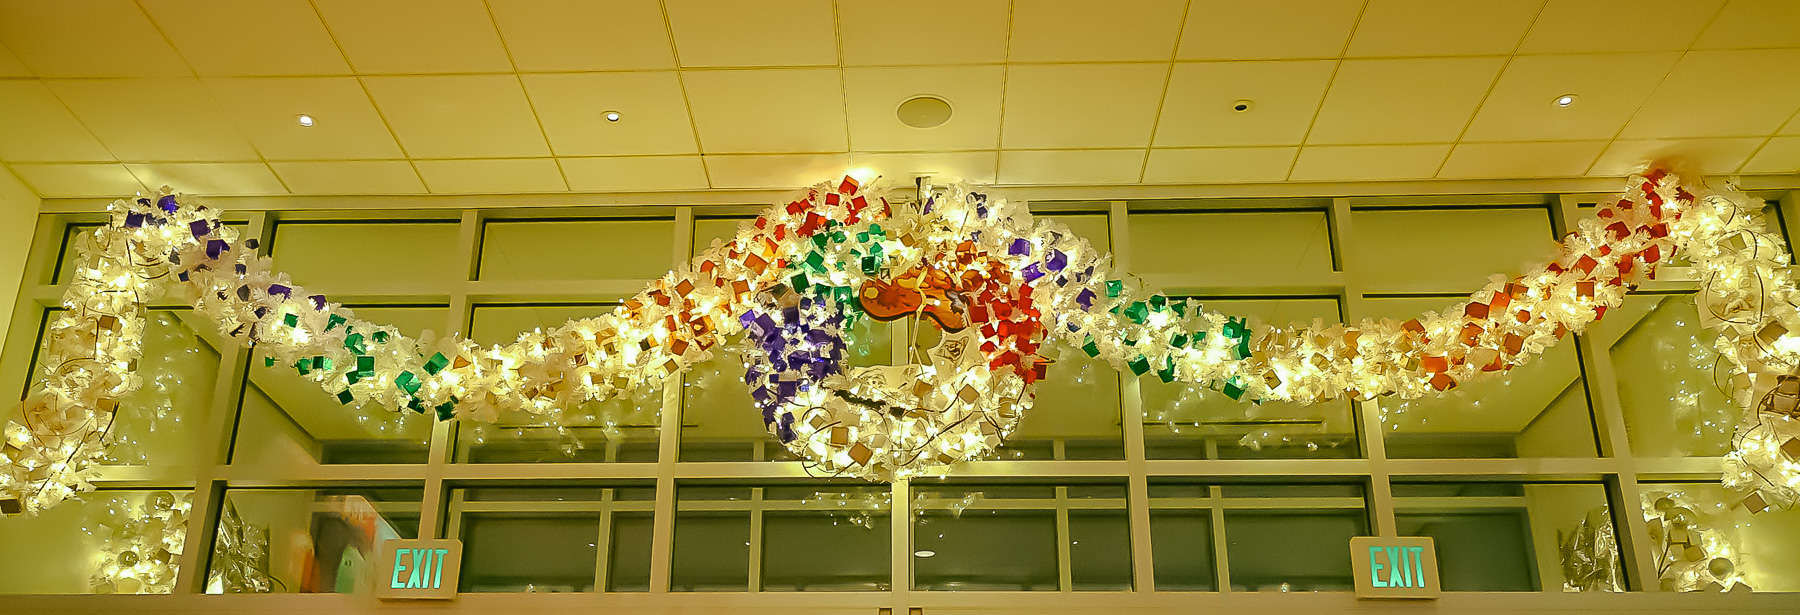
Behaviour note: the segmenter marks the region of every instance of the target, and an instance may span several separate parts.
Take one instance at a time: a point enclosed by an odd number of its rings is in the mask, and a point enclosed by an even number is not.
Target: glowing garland
[[[1783,250],[1756,230],[1755,209],[1737,192],[1710,193],[1659,172],[1631,180],[1629,189],[1564,239],[1556,259],[1491,283],[1463,303],[1415,319],[1269,328],[1146,291],[1112,270],[1108,257],[1054,221],[1035,221],[1023,207],[952,187],[900,205],[866,193],[855,179],[816,186],[765,214],[605,315],[523,334],[513,345],[484,347],[458,337],[412,339],[297,287],[207,208],[173,194],[113,203],[112,221],[78,243],[77,266],[60,315],[46,327],[41,369],[1,449],[0,512],[36,511],[91,488],[86,479],[104,452],[121,397],[137,388],[145,305],[168,292],[178,292],[232,339],[260,346],[269,364],[287,364],[345,404],[369,401],[388,408],[491,423],[502,411],[525,410],[548,424],[564,424],[563,409],[661,381],[711,356],[730,336],[750,327],[750,345],[788,336],[788,325],[822,331],[829,346],[834,316],[871,284],[891,284],[915,270],[952,270],[967,257],[994,263],[965,282],[986,288],[1015,271],[1020,285],[960,306],[980,326],[986,368],[966,382],[956,378],[844,378],[817,372],[807,384],[885,401],[902,420],[817,423],[805,408],[762,404],[772,434],[825,471],[881,480],[943,470],[946,464],[990,454],[1029,405],[1029,384],[1043,373],[1033,325],[1125,371],[1204,385],[1237,400],[1314,403],[1335,398],[1416,397],[1446,391],[1475,377],[1510,370],[1604,315],[1679,248],[1686,250],[1705,280],[1698,301],[1732,367],[1726,385],[1746,412],[1727,483],[1752,491],[1744,503],[1753,510],[1792,505],[1800,482],[1800,381],[1792,374],[1800,363],[1800,320]],[[753,316],[799,304],[805,294],[807,316],[762,323]],[[791,374],[787,368],[753,371],[749,384],[778,387]],[[997,303],[1028,309],[1030,317],[971,311]],[[920,401],[933,397],[968,404],[961,411]]]

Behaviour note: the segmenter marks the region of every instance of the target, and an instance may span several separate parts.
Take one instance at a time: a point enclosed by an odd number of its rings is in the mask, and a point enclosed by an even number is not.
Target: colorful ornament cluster
[[[1756,208],[1735,191],[1712,193],[1656,171],[1641,177],[1563,240],[1557,257],[1513,277],[1497,277],[1465,302],[1411,319],[1269,327],[1148,291],[1112,267],[1108,256],[1054,221],[1037,220],[1022,206],[951,186],[893,204],[851,179],[817,185],[758,217],[607,314],[523,334],[515,343],[487,348],[457,336],[410,338],[295,285],[206,207],[171,193],[114,203],[111,220],[78,245],[78,264],[61,313],[46,330],[43,362],[17,423],[7,425],[0,484],[0,511],[40,510],[86,489],[90,468],[103,455],[120,398],[137,387],[146,303],[176,292],[231,338],[259,347],[270,365],[286,364],[344,404],[373,403],[396,410],[490,423],[503,412],[523,411],[550,425],[566,424],[565,409],[673,378],[742,332],[747,388],[772,435],[819,471],[879,480],[946,471],[953,463],[989,456],[1030,408],[1032,384],[1049,374],[1042,346],[1053,339],[1136,374],[1198,384],[1237,400],[1314,403],[1337,398],[1422,397],[1519,366],[1603,316],[1680,248],[1705,275],[1700,301],[1732,364],[1730,386],[1748,416],[1731,459],[1752,510],[1793,504],[1800,481],[1800,332],[1800,315],[1784,252],[1757,231]],[[845,324],[864,318],[928,320],[944,331],[938,344],[902,366],[846,369]]]

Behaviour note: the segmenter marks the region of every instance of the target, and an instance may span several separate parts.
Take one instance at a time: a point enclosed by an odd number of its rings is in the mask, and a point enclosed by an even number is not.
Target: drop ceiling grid
[[[711,56],[717,58],[721,50],[709,38],[703,26],[699,31],[690,30],[684,40],[679,31],[685,26],[671,16],[670,4],[683,3],[685,11],[694,15],[694,10],[704,12],[725,0],[639,0],[643,9],[645,29],[660,25],[662,40],[668,45],[668,54],[672,56],[673,68],[608,68],[603,70],[521,70],[511,44],[520,37],[529,35],[533,27],[517,26],[523,30],[509,34],[494,6],[506,0],[463,0],[466,11],[445,11],[444,19],[461,19],[455,15],[465,13],[480,17],[479,22],[465,19],[457,27],[490,32],[511,71],[503,73],[470,70],[469,72],[369,72],[366,61],[359,70],[350,49],[346,48],[331,20],[320,6],[321,0],[289,0],[293,5],[284,8],[287,14],[304,13],[317,21],[316,26],[345,64],[345,72],[316,75],[282,73],[278,75],[211,74],[220,70],[202,71],[187,56],[177,41],[182,39],[169,32],[158,10],[177,0],[102,0],[101,8],[118,12],[113,18],[117,24],[146,23],[148,31],[138,32],[145,40],[160,40],[182,63],[187,73],[180,77],[164,77],[173,80],[192,80],[211,91],[208,80],[257,76],[270,79],[332,78],[332,79],[355,79],[365,101],[380,120],[380,129],[385,130],[399,151],[401,158],[412,170],[424,192],[437,192],[425,181],[425,174],[419,168],[421,161],[460,160],[466,165],[472,160],[550,159],[562,184],[560,190],[570,190],[574,184],[565,168],[564,158],[572,161],[579,158],[614,159],[659,157],[688,160],[693,162],[669,162],[676,167],[689,164],[696,165],[708,187],[743,187],[738,185],[724,186],[713,179],[721,164],[739,170],[754,167],[752,158],[763,158],[762,164],[782,158],[823,160],[838,158],[855,161],[860,158],[886,156],[889,161],[907,161],[895,164],[913,164],[915,168],[899,169],[897,172],[911,172],[933,164],[943,165],[933,159],[962,156],[961,160],[968,160],[967,155],[993,154],[993,180],[998,183],[1029,183],[1010,181],[1006,152],[1022,152],[1010,159],[1026,165],[1010,173],[1013,177],[1034,177],[1034,182],[1043,182],[1043,169],[1067,164],[1079,166],[1083,156],[1110,156],[1116,163],[1127,148],[1141,153],[1141,157],[1132,162],[1136,173],[1126,173],[1118,164],[1107,165],[1108,171],[1084,179],[1104,183],[1141,183],[1150,179],[1152,160],[1160,150],[1172,154],[1177,150],[1215,150],[1228,159],[1233,152],[1291,147],[1292,156],[1282,177],[1285,181],[1306,181],[1308,178],[1296,174],[1309,150],[1324,148],[1367,147],[1366,152],[1386,152],[1379,145],[1413,148],[1430,146],[1443,148],[1443,154],[1430,170],[1420,167],[1419,178],[1445,176],[1447,170],[1458,170],[1449,174],[1459,176],[1466,168],[1506,168],[1507,161],[1491,159],[1495,152],[1510,152],[1510,156],[1529,157],[1531,152],[1578,152],[1587,157],[1588,147],[1570,147],[1575,144],[1566,138],[1479,140],[1471,145],[1467,156],[1457,156],[1482,110],[1492,103],[1494,93],[1518,57],[1603,56],[1611,53],[1644,53],[1640,48],[1620,52],[1563,53],[1554,40],[1546,46],[1540,39],[1559,35],[1567,39],[1571,30],[1568,15],[1582,11],[1560,12],[1566,18],[1546,31],[1555,30],[1554,34],[1533,38],[1541,20],[1547,19],[1552,8],[1571,9],[1566,3],[1584,0],[1542,0],[1507,3],[1507,8],[1493,8],[1507,17],[1504,29],[1511,41],[1510,49],[1501,46],[1502,41],[1444,43],[1445,48],[1453,51],[1451,55],[1416,55],[1416,53],[1431,50],[1418,48],[1419,43],[1409,40],[1407,33],[1436,26],[1475,28],[1475,24],[1439,24],[1410,13],[1422,11],[1423,0],[1313,0],[1312,5],[1322,7],[1328,4],[1346,9],[1355,7],[1354,18],[1344,28],[1342,43],[1337,48],[1336,54],[1324,57],[1210,58],[1196,61],[1183,52],[1183,40],[1196,35],[1192,23],[1203,23],[1220,6],[1207,0],[1165,0],[1153,3],[1127,4],[1108,8],[1108,34],[1096,35],[1098,41],[1106,36],[1131,36],[1132,34],[1151,32],[1151,22],[1162,16],[1160,23],[1166,28],[1168,13],[1158,13],[1157,10],[1170,11],[1179,3],[1181,20],[1175,25],[1167,53],[1153,59],[1130,54],[1130,59],[1078,60],[1079,45],[1103,45],[1094,41],[1070,41],[1076,52],[1057,51],[1052,61],[1039,59],[1043,55],[1014,60],[1015,29],[1022,26],[1016,16],[1019,9],[1028,0],[967,0],[967,4],[979,4],[982,11],[979,18],[1000,26],[1000,15],[1004,15],[1004,25],[995,34],[1003,43],[998,63],[992,61],[991,55],[975,58],[974,62],[953,61],[965,59],[952,51],[931,58],[945,58],[941,64],[851,64],[849,45],[906,45],[904,36],[861,37],[863,40],[853,43],[847,39],[845,6],[853,0],[831,0],[829,3],[817,0],[768,6],[765,10],[775,13],[777,20],[800,15],[782,15],[781,11],[811,10],[808,16],[822,25],[827,17],[834,28],[829,58],[819,54],[813,56],[795,56],[792,50],[779,51],[774,60],[819,59],[820,63],[770,66],[684,66],[681,40],[700,41],[702,47],[712,44]],[[1330,74],[1298,143],[1262,143],[1237,147],[1223,144],[1194,144],[1179,147],[1157,147],[1156,136],[1166,119],[1164,116],[1170,108],[1180,102],[1168,100],[1172,83],[1179,65],[1253,61],[1332,61]],[[857,121],[851,112],[855,93],[845,76],[846,69],[869,69],[869,68],[941,68],[946,66],[998,66],[999,95],[994,109],[998,120],[992,149],[933,148],[919,150],[860,149],[854,139],[856,131],[851,122]],[[1331,144],[1316,143],[1314,131],[1331,102],[1331,94],[1343,84],[1340,83],[1341,70],[1348,63],[1364,63],[1373,61],[1438,60],[1447,58],[1485,58],[1500,61],[1500,66],[1474,103],[1465,113],[1460,104],[1451,110],[1439,110],[1441,113],[1456,113],[1461,127],[1451,136],[1448,125],[1441,140],[1431,139],[1429,142],[1375,143],[1378,139],[1363,139]],[[573,156],[556,152],[553,143],[556,129],[542,118],[540,101],[531,96],[531,88],[526,87],[524,74],[674,73],[681,102],[686,105],[686,125],[696,148],[693,154],[626,154],[607,150],[600,155]],[[829,151],[791,151],[773,146],[771,148],[730,148],[729,151],[708,148],[706,133],[720,128],[708,128],[696,119],[690,76],[713,71],[830,70],[837,78],[836,96],[843,115],[843,148]],[[393,77],[426,78],[432,80],[509,75],[524,102],[530,123],[538,133],[533,137],[517,136],[543,144],[544,155],[483,156],[480,150],[469,151],[474,158],[440,158],[416,153],[401,138],[392,117],[395,110],[385,107],[368,84],[370,78],[393,78]],[[1083,142],[1082,135],[1076,134],[1067,142],[1053,142],[1038,147],[1007,146],[1005,125],[1007,121],[1009,89],[1013,96],[1027,96],[1018,89],[1030,87],[1015,81],[1012,68],[1016,66],[1030,66],[1041,73],[1050,70],[1053,75],[1061,67],[1073,68],[1085,65],[1154,68],[1161,73],[1161,81],[1152,85],[1146,74],[1144,97],[1156,96],[1152,104],[1135,113],[1149,113],[1150,117],[1104,117],[1114,109],[1094,109],[1095,117],[1071,117],[1071,121],[1094,121],[1103,123],[1142,122],[1150,126],[1142,144],[1122,149],[1123,142]],[[1783,161],[1785,149],[1768,147],[1786,126],[1792,126],[1800,114],[1800,101],[1781,100],[1782,106],[1793,102],[1796,109],[1788,113],[1786,121],[1767,130],[1765,135],[1699,135],[1679,139],[1625,139],[1626,128],[1658,96],[1658,90],[1690,55],[1692,49],[1711,32],[1715,21],[1738,7],[1726,0],[1707,0],[1700,3],[1711,8],[1709,16],[1680,44],[1680,56],[1661,77],[1657,88],[1651,88],[1632,104],[1630,113],[1585,165],[1577,165],[1575,160],[1565,166],[1582,166],[1586,174],[1617,172],[1611,167],[1600,168],[1610,152],[1622,154],[1639,151],[1654,153],[1685,148],[1708,150],[1706,144],[1711,143],[1710,151],[1718,157],[1717,167],[1711,171],[1734,172],[1749,167],[1768,148],[1771,158],[1756,165],[1758,169],[1780,168],[1780,165],[1800,166],[1800,160]],[[71,177],[80,167],[116,167],[146,187],[153,187],[142,173],[165,169],[179,175],[180,169],[195,170],[210,164],[258,164],[284,193],[297,192],[281,174],[277,164],[290,162],[341,163],[347,165],[354,163],[393,162],[393,158],[271,156],[246,134],[247,125],[235,113],[226,113],[232,120],[219,119],[222,127],[228,127],[245,144],[246,153],[252,156],[215,160],[120,159],[114,145],[100,138],[88,119],[77,112],[62,93],[52,91],[63,111],[75,119],[75,122],[91,138],[96,139],[111,160],[32,160],[31,157],[4,161],[30,185],[32,182],[27,176],[35,176],[33,171],[43,171],[45,176]],[[63,79],[117,79],[120,75],[59,74],[57,77],[33,77],[40,72],[33,60],[42,61],[49,51],[68,44],[50,38],[53,34],[22,34],[16,25],[9,33],[0,26],[0,53],[16,59],[27,75],[0,79],[34,80],[52,84]],[[1030,6],[1041,23],[1045,11],[1061,11],[1053,16],[1079,15],[1079,11],[1087,9],[1076,4]],[[37,37],[36,39],[27,39],[30,47],[23,56],[7,43],[9,37]],[[66,186],[52,186],[48,190],[32,185],[42,196],[87,196],[63,193]],[[1348,110],[1351,117],[1380,119],[1378,112],[1372,112],[1367,106]],[[1755,146],[1750,148],[1720,146],[1730,138],[1749,137],[1741,139],[1747,147],[1749,138],[1756,139]],[[1355,156],[1338,155],[1336,163],[1353,169],[1358,163]],[[858,5],[858,15],[868,15],[870,10],[896,10],[884,7],[872,9],[870,4]],[[1650,43],[1650,48],[1675,50],[1677,43]],[[92,57],[77,58],[63,65],[93,64]],[[1379,29],[1367,21],[1371,15],[1382,15]],[[1437,39],[1456,39],[1455,33],[1432,33]],[[1162,38],[1168,36],[1168,30],[1161,30],[1154,47],[1161,49]],[[382,27],[381,25],[359,24],[358,30],[366,33],[369,27]],[[1770,50],[1754,47],[1741,53],[1758,53]],[[1768,8],[1748,7],[1737,13],[1754,12]],[[252,66],[251,62],[227,62],[225,65]],[[1363,179],[1388,179],[1373,172]],[[313,24],[291,24],[293,28],[311,28]],[[1035,32],[1039,48],[1045,32]],[[1624,27],[1595,23],[1596,28]],[[193,30],[193,21],[182,24],[187,30]],[[543,54],[543,45],[534,47],[534,53]],[[1708,50],[1722,47],[1714,40]],[[1510,30],[1523,24],[1515,37]],[[1674,27],[1684,34],[1690,31],[1686,27]],[[1128,142],[1136,144],[1134,129]],[[1035,173],[1027,167],[1042,164]],[[946,16],[947,20],[962,16],[960,13]],[[1372,54],[1362,54],[1357,49],[1372,50]],[[1555,93],[1546,94],[1545,106]],[[880,59],[912,59],[888,56]],[[1488,146],[1522,145],[1514,148]],[[331,121],[331,118],[321,117],[321,122]],[[774,120],[792,120],[793,118],[772,118]],[[64,166],[58,169],[36,167]],[[1270,152],[1262,152],[1264,161]],[[1364,36],[1363,42],[1358,42],[1358,36]],[[305,109],[296,109],[295,113],[305,112]],[[969,14],[980,12],[971,8]],[[1690,10],[1697,16],[1699,9]],[[0,118],[0,128],[6,120]],[[1530,144],[1542,144],[1534,149]],[[736,34],[740,38],[745,36],[742,32]],[[1459,160],[1452,166],[1453,157]],[[651,23],[660,18],[660,24]],[[321,167],[329,167],[329,164],[321,164]]]

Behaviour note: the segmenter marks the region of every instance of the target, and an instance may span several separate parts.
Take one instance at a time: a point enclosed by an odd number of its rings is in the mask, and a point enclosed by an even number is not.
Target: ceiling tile
[[[1629,138],[1664,138],[1767,135],[1776,131],[1800,106],[1800,48],[1734,51],[1692,51],[1684,56],[1628,124],[1621,136]]]
[[[1001,66],[960,66],[954,67],[862,68],[844,70],[851,148],[859,150],[913,150],[994,148],[998,142],[1003,75]],[[936,128],[916,128],[902,123],[897,116],[897,107],[909,98],[928,94],[942,98],[951,104],[952,113],[948,121]]]
[[[205,76],[228,75],[320,75],[347,74],[350,68],[310,4],[304,0],[267,0],[255,2],[219,2],[212,0],[141,0],[143,8],[199,75]]]
[[[558,158],[571,190],[583,192],[615,192],[689,190],[703,190],[709,188],[704,166],[699,156],[647,156],[635,157]]]
[[[1519,49],[1519,53],[1557,53],[1685,50],[1725,0],[1549,0],[1537,18]]]
[[[79,197],[97,197],[120,198],[146,192],[144,186],[121,164],[10,164],[11,170],[41,198]]]
[[[707,155],[703,157],[713,188],[718,189],[747,188],[776,188],[785,189],[798,188],[843,176],[851,166],[848,153],[834,154],[756,155]]]
[[[1285,179],[1294,161],[1298,147],[1250,147],[1246,148],[1157,149],[1150,150],[1143,183],[1194,183],[1199,184],[1222,183],[1277,182]]]
[[[1790,0],[1731,0],[1717,16],[1694,44],[1695,49],[1788,47],[1800,46],[1800,4]]]
[[[1345,60],[1341,65],[1312,128],[1308,142],[1328,144],[1369,144],[1455,141],[1503,63],[1500,58],[1427,58],[1423,59]]]
[[[1464,136],[1463,141],[1486,141],[1613,138],[1681,54],[1677,52],[1660,53],[1532,56],[1518,56],[1507,66]],[[1563,94],[1576,94],[1577,103],[1565,108],[1551,102]]]
[[[1044,151],[1001,151],[1000,156],[997,183],[1045,185],[1066,184],[1115,184],[1136,183],[1140,177],[1145,151],[1141,149],[1124,150]]]
[[[905,3],[886,0],[839,0],[837,11],[845,65],[942,64],[1000,62],[1006,58],[1006,37],[999,35],[1007,30],[1009,1],[1005,0],[911,0]],[[895,36],[903,36],[906,44],[895,44]]]
[[[274,162],[268,163],[294,194],[354,195],[415,194],[425,193],[425,187],[409,162],[401,160],[374,160],[370,161],[330,161]]]
[[[754,3],[737,0],[666,0],[664,4],[681,65],[687,67],[757,67],[838,65],[832,0],[762,0]]]
[[[1013,6],[1009,60],[1015,62],[1140,61],[1166,61],[1171,57],[1182,22],[1186,0],[1134,0],[1123,2],[1095,2],[1091,0],[1040,0],[1031,2],[1015,2]]]
[[[1438,174],[1439,178],[1521,178],[1544,177],[1581,177],[1607,144],[1606,140],[1584,141],[1511,143],[1461,143],[1454,148]]]
[[[201,195],[258,195],[289,194],[266,164],[259,162],[231,162],[227,163],[159,163],[129,164],[125,166],[148,187],[170,186],[177,192]]]
[[[251,160],[258,158],[249,141],[241,135],[199,81],[189,78],[157,79],[50,80],[45,83],[111,151],[122,160],[152,161],[191,160]]]
[[[504,72],[513,68],[482,0],[314,0],[329,29],[356,71],[363,74],[393,73]]]
[[[1741,168],[1742,173],[1800,173],[1800,137],[1774,137]]]
[[[48,77],[143,77],[191,75],[188,67],[132,0],[6,0],[0,3],[0,41],[37,75]]]
[[[262,154],[269,159],[377,159],[402,157],[399,148],[359,82],[353,77],[220,78],[205,80],[207,86]],[[302,113],[310,115],[315,123],[310,127],[299,126],[297,116]]]
[[[112,161],[113,157],[40,81],[33,80],[0,80],[0,135],[0,160],[15,161]]]
[[[653,69],[673,68],[675,63],[660,4],[655,0],[614,0],[602,3],[589,0],[489,0],[488,4],[513,59],[520,71],[565,71]]]
[[[1193,0],[1189,9],[1177,56],[1183,60],[1214,59],[1336,58],[1340,55],[1364,4],[1364,0],[1292,0],[1280,2],[1247,2],[1240,0]]]
[[[1480,2],[1447,2],[1440,0],[1369,0],[1348,48],[1348,56],[1427,56],[1505,54],[1511,53],[1519,43],[1542,4],[1542,0],[1484,0]]]
[[[1712,139],[1646,140],[1615,140],[1598,159],[1588,174],[1599,176],[1622,176],[1640,172],[1652,165],[1666,168],[1697,169],[1702,173],[1715,174],[1734,173],[1765,140],[1761,138],[1716,138]]]
[[[375,77],[364,78],[364,84],[408,155],[417,158],[438,157],[545,156],[549,151],[517,77],[509,75],[486,75]]]
[[[0,77],[22,77],[31,76],[30,71],[8,50],[4,46],[0,46]]]
[[[686,71],[681,74],[702,150],[709,153],[837,152],[847,150],[840,71],[836,69],[765,69],[760,70]]]
[[[1177,63],[1164,98],[1154,144],[1158,146],[1269,145],[1297,144],[1302,141],[1323,95],[1336,62],[1327,60],[1303,61]],[[1251,108],[1245,112],[1235,111],[1234,104],[1237,100],[1251,100]]]
[[[559,74],[528,74],[521,77],[553,150],[560,156],[643,154],[677,154],[697,152],[693,131],[677,74],[673,71],[657,72]],[[603,115],[609,111],[619,111],[621,121],[609,123]]]
[[[851,167],[867,168],[893,181],[906,182],[920,176],[931,176],[934,182],[942,184],[958,180],[976,184],[990,184],[994,181],[997,158],[997,151],[972,151],[966,152],[887,153],[854,152],[851,156]]]
[[[471,194],[490,194],[556,192],[566,191],[566,185],[555,160],[551,158],[526,159],[416,160],[414,164],[432,193]]]
[[[1003,142],[1006,147],[1023,148],[1094,147],[1147,147],[1169,64],[1109,64],[1104,65],[1018,65],[1010,67],[1007,77],[1003,123]]]
[[[1451,146],[1447,144],[1426,144],[1420,145],[1312,146],[1303,147],[1289,179],[1293,181],[1370,181],[1428,178],[1434,175]]]

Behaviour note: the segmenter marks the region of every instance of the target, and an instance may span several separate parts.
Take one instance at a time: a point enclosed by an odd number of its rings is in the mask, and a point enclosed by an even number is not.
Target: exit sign
[[[376,597],[384,599],[450,599],[455,597],[458,584],[462,546],[458,539],[396,539],[382,542],[373,581]]]
[[[1437,562],[1433,540],[1429,537],[1363,537],[1351,537],[1350,547],[1357,597],[1362,598],[1436,598],[1440,591]]]

